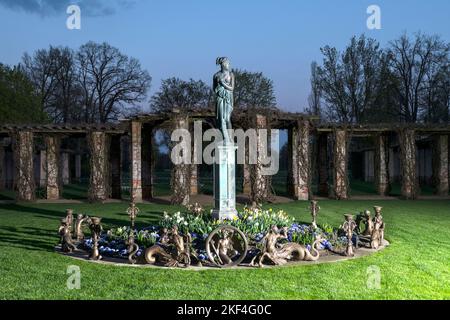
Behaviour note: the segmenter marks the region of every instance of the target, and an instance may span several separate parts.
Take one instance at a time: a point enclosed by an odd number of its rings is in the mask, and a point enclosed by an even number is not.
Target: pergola
[[[388,162],[388,149],[393,138],[397,139],[400,151],[402,196],[407,199],[415,199],[417,195],[416,162],[416,135],[431,135],[434,140],[433,164],[435,171],[435,187],[439,195],[449,195],[449,172],[448,137],[450,133],[450,125],[408,125],[396,124],[358,125],[320,124],[318,117],[299,113],[282,112],[278,110],[267,110],[263,112],[233,112],[233,127],[245,129],[283,129],[288,131],[288,189],[295,200],[309,200],[312,196],[312,162],[316,166],[319,194],[338,199],[346,199],[350,196],[347,175],[349,144],[351,137],[373,137],[375,144],[375,180],[378,194],[386,195],[389,183]],[[209,111],[183,113],[175,109],[171,112],[159,114],[141,114],[122,120],[118,124],[28,125],[0,125],[0,154],[0,190],[4,185],[4,147],[11,145],[14,155],[16,172],[14,184],[17,190],[17,201],[33,201],[35,187],[33,172],[34,137],[40,136],[45,142],[45,150],[41,151],[45,161],[45,186],[47,199],[55,200],[59,198],[61,174],[59,158],[60,142],[63,137],[87,137],[90,155],[89,201],[103,201],[109,198],[121,198],[122,179],[121,174],[121,137],[129,137],[131,175],[130,188],[132,200],[139,202],[153,199],[153,171],[152,146],[153,136],[157,128],[182,128],[192,131],[194,120],[202,120],[208,127],[214,127],[215,114]],[[173,165],[172,197],[173,203],[188,204],[190,195],[198,193],[197,164],[187,164]],[[250,195],[250,199],[264,200],[270,192],[270,182],[261,175],[261,164],[251,165],[245,164],[243,190]]]

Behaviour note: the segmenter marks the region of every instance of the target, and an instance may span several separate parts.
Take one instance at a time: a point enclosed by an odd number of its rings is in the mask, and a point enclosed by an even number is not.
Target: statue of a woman
[[[221,66],[221,70],[214,75],[213,82],[213,89],[215,94],[216,110],[216,118],[220,129],[223,135],[225,143],[231,143],[231,138],[228,130],[232,128],[231,123],[231,114],[233,110],[233,94],[235,83],[234,75],[231,71],[230,63],[227,57],[220,57],[216,59],[216,64]]]

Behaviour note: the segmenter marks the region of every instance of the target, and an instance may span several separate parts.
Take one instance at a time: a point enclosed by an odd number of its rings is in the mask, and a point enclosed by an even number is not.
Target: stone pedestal
[[[237,216],[236,203],[235,167],[235,154],[238,147],[229,143],[224,145],[219,145],[216,150],[215,161],[213,173],[214,181],[214,201],[213,218],[222,220],[227,219],[232,219]]]

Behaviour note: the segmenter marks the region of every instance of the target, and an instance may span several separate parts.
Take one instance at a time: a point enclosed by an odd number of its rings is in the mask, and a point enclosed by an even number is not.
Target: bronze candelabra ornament
[[[358,215],[356,222],[356,230],[360,233],[358,237],[361,244],[368,248],[377,249],[384,244],[384,232],[385,224],[382,217],[381,212],[382,207],[378,206],[374,206],[375,216],[372,218],[369,210],[366,210],[362,213]],[[364,225],[364,230],[361,232],[359,232],[359,226],[362,222]]]
[[[311,200],[310,205],[310,211],[312,218],[312,225],[314,229],[317,229],[317,216],[320,210],[320,206],[318,205],[318,201],[314,200]]]
[[[103,228],[101,224],[101,219],[103,218],[96,217],[92,217],[90,218],[90,222],[89,229],[90,227],[93,242],[93,246],[89,257],[90,260],[98,260],[102,259],[102,257],[99,252],[98,243],[101,233],[103,230]]]
[[[343,225],[342,224],[342,228],[346,235],[347,239],[347,243],[345,253],[346,256],[354,256],[353,242],[352,241],[353,235],[353,231],[354,231],[356,227],[356,223],[353,219],[353,215],[351,214],[345,214],[344,217],[345,217],[345,221]]]
[[[128,255],[128,259],[129,263],[134,264],[137,262],[136,257],[137,251],[138,253],[139,248],[138,244],[135,241],[134,232],[135,234],[135,220],[140,210],[136,205],[134,201],[134,200],[130,203],[130,207],[127,209],[127,213],[131,221],[131,225],[130,232],[128,238],[126,242]]]

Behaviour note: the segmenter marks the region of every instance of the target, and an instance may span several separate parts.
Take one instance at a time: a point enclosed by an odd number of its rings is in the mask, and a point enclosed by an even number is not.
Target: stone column
[[[153,154],[152,145],[152,138],[153,128],[148,125],[144,125],[142,129],[142,143],[141,150],[142,169],[141,173],[142,189],[142,198],[145,200],[151,200],[153,197],[153,182],[152,173],[153,159],[152,152]]]
[[[5,157],[5,150],[4,146],[3,146],[0,141],[0,190],[4,190],[5,189],[6,181],[6,172],[5,168],[6,164]]]
[[[61,173],[62,183],[63,185],[67,185],[70,184],[70,174],[69,159],[69,155],[67,152],[63,152],[61,155]]]
[[[248,162],[248,157],[243,165],[243,186],[242,184],[244,194],[249,195],[251,194],[251,185],[250,168]]]
[[[111,197],[114,199],[121,199],[122,176],[121,174],[122,170],[121,161],[121,136],[111,136],[110,157],[111,183]]]
[[[318,154],[317,158],[318,160],[317,168],[318,174],[318,191],[319,195],[324,196],[328,196],[329,194],[328,182],[329,178],[328,173],[328,134],[324,133],[318,136],[318,146],[317,150]]]
[[[298,121],[296,126],[293,128],[292,141],[293,145],[292,146],[292,166],[293,197],[297,200],[308,200],[310,190],[309,181],[310,169],[309,140],[309,121]]]
[[[94,131],[89,133],[88,142],[89,140],[90,156],[90,165],[91,169],[90,176],[90,183],[88,199],[92,202],[101,202],[109,198],[110,190],[109,159],[109,138],[105,132]]]
[[[53,200],[59,199],[60,195],[59,164],[60,165],[59,159],[59,155],[60,139],[55,136],[45,136],[46,154],[45,164],[46,182],[46,199]]]
[[[335,199],[342,200],[348,199],[348,189],[347,166],[347,132],[344,130],[336,130],[334,134],[335,134],[335,138],[333,151],[334,161],[334,169],[333,167],[334,175],[334,195]]]
[[[15,150],[15,163],[17,168],[16,173],[16,181],[17,195],[16,197],[18,201],[35,201],[35,185],[33,167],[33,152],[34,142],[33,140],[34,136],[32,131],[21,131],[16,133]]]
[[[389,185],[387,153],[387,137],[381,134],[375,135],[375,152],[374,161],[375,183],[378,194],[384,196],[388,194],[389,190]]]
[[[47,157],[46,150],[40,150],[40,154],[39,157],[40,161],[39,168],[39,186],[42,188],[46,188],[47,182],[47,163],[46,165]]]
[[[131,139],[130,144],[131,150],[130,154],[131,154],[131,198],[136,202],[142,202],[142,176],[141,178],[142,170],[142,123],[133,121],[131,123]]]
[[[416,171],[416,151],[415,134],[414,130],[411,129],[399,130],[400,159],[401,171],[401,180],[402,184],[401,191],[401,195],[406,199],[416,199],[418,194],[417,190]]]
[[[82,159],[81,154],[76,154],[75,157],[75,179],[77,183],[80,183],[81,181],[81,165],[82,167],[81,161]]]
[[[449,170],[448,139],[448,135],[439,135],[435,137],[435,147],[433,157],[434,158],[433,162],[435,170],[434,177],[436,185],[436,194],[443,196],[447,196],[449,191]]]
[[[268,155],[268,150],[264,150],[262,149],[269,146],[268,142],[262,140],[268,137],[268,135],[263,135],[260,130],[268,130],[267,116],[257,114],[255,119],[256,123],[255,127],[257,131],[256,133],[257,137],[256,150],[256,164],[250,164],[251,172],[250,170],[251,184],[251,200],[257,203],[261,203],[268,200],[270,193],[270,186],[268,177],[262,174],[262,169],[264,165],[262,158],[264,154]]]
[[[171,203],[185,205],[189,204],[190,198],[190,164],[181,163],[177,164],[174,163],[172,171],[171,182],[172,194]],[[174,118],[174,129],[182,129],[189,130],[189,123],[188,118],[179,116]]]

